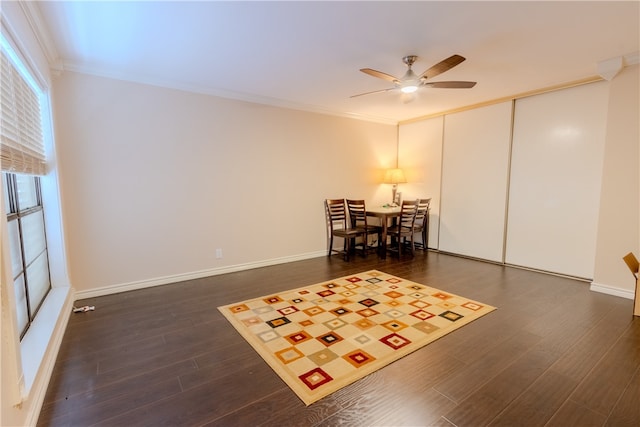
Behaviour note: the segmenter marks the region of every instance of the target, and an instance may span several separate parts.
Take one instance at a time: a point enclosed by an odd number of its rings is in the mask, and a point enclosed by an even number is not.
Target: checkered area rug
[[[374,270],[232,304],[218,308],[236,329],[307,406],[314,402],[494,310],[491,306],[447,292]]]

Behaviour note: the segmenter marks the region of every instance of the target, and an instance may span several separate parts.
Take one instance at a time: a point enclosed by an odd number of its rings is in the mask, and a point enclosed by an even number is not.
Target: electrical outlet
[[[224,258],[223,257],[222,249],[221,248],[217,248],[215,252],[217,260],[218,259]]]

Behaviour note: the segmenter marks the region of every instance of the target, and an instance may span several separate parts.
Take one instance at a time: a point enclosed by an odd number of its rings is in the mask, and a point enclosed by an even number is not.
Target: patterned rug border
[[[307,406],[355,382],[401,358],[480,318],[497,309],[495,307],[427,285],[416,282],[391,274],[376,270],[370,270],[348,275],[266,295],[217,307],[221,313],[244,339],[296,394]],[[305,387],[295,374],[289,371],[274,355],[236,316],[231,308],[258,301],[262,301],[277,295],[294,293],[356,277],[368,276],[374,277],[384,276],[426,288],[435,290],[436,294],[441,292],[453,298],[457,298],[482,306],[473,315],[465,316],[452,323],[452,327],[438,329],[428,335],[428,339],[418,342],[412,342],[382,357],[375,358],[374,362],[359,367],[354,374],[343,378],[334,378],[329,387],[321,387],[314,390]]]

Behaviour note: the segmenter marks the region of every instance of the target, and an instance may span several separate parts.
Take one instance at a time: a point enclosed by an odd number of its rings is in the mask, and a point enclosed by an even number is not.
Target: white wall
[[[610,83],[609,105],[604,162],[604,177],[602,183],[595,262],[595,271],[592,289],[615,293],[616,290],[626,291],[628,295],[633,292],[635,282],[622,257],[629,252],[634,252],[635,256],[640,258],[640,176],[639,172],[640,156],[640,101],[640,76],[639,65],[624,68]]]
[[[429,248],[438,248],[439,230],[440,195],[442,156],[443,124],[443,117],[437,117],[432,119],[420,121],[399,127],[399,165],[405,172],[407,183],[399,185],[398,191],[402,192],[403,199],[431,198],[429,225]]]
[[[396,163],[396,126],[290,110],[67,72],[54,80],[54,106],[63,202],[68,221],[69,275],[81,297],[215,273],[223,269],[323,255],[327,244],[323,199],[350,197],[383,203],[388,187],[380,183],[380,170]],[[217,248],[222,249],[223,258],[215,258]]]

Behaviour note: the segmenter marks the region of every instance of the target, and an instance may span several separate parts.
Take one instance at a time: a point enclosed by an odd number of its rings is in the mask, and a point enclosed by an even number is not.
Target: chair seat
[[[399,235],[403,237],[409,236],[413,234],[415,229],[403,227],[399,229],[397,226],[392,226],[394,227],[389,227],[387,234],[391,236],[395,236]]]
[[[360,226],[356,227],[359,228],[366,229],[367,235],[375,235],[380,239],[382,234],[382,230],[383,230],[382,226],[372,225],[368,225],[365,227]]]
[[[376,231],[374,232],[382,231],[382,228],[384,227],[377,225],[367,225],[366,228],[369,231]]]
[[[333,232],[334,235],[339,237],[348,238],[354,238],[360,236],[364,233],[364,229],[358,228],[350,228],[348,229],[334,229]]]

